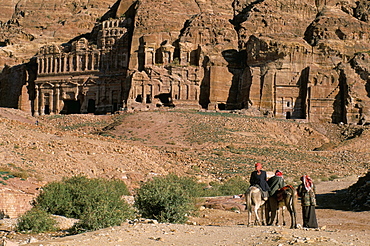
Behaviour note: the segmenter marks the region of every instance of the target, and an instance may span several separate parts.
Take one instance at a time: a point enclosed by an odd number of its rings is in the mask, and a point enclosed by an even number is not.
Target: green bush
[[[193,179],[184,177],[182,178],[172,174],[162,177],[156,177],[142,185],[138,190],[135,199],[135,205],[144,218],[156,219],[160,222],[179,223],[184,223],[187,219],[186,215],[194,209],[194,196],[199,190],[197,184]]]
[[[133,216],[133,210],[122,198],[123,195],[129,195],[128,190],[124,182],[119,180],[89,179],[83,176],[79,176],[65,179],[61,182],[53,182],[45,186],[42,191],[35,201],[33,205],[49,213],[72,218],[81,219],[74,229],[75,231],[92,230],[118,225]]]
[[[43,210],[34,207],[19,218],[16,228],[17,231],[21,232],[25,231],[26,232],[39,233],[44,232],[53,231],[57,230],[56,226],[56,222],[55,220],[51,218],[50,214]]]
[[[248,189],[249,185],[242,177],[238,176],[237,176],[230,179],[223,183],[216,182],[212,182],[210,183],[211,187],[203,191],[204,196],[210,197],[213,196],[228,196],[233,195],[244,194],[247,189]]]
[[[231,195],[244,194],[248,188],[249,186],[249,184],[239,176],[235,177],[234,177],[228,180],[219,187],[220,194],[223,195]]]

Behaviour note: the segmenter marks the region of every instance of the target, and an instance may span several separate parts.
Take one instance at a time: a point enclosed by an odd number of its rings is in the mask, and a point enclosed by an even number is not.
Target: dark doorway
[[[291,112],[286,112],[286,119],[291,119]]]
[[[152,102],[151,97],[151,95],[147,95],[146,98],[146,103],[151,103]]]
[[[88,105],[87,112],[90,113],[95,113],[95,100],[91,99],[88,100]]]
[[[49,105],[45,105],[44,112],[45,115],[49,115],[50,113],[50,109]]]
[[[172,107],[176,106],[172,103],[172,98],[170,93],[164,93],[154,96],[154,98],[158,98],[161,102],[163,105],[164,106]]]
[[[142,102],[142,95],[141,94],[137,95],[137,96],[135,100],[137,102]]]
[[[80,109],[81,105],[80,106],[80,101],[68,100],[64,100],[64,106],[61,112],[63,114],[78,114],[80,113]]]
[[[218,104],[218,109],[221,110],[225,110],[226,108],[226,104],[222,103]]]
[[[118,110],[118,103],[113,103],[113,112],[119,111]]]

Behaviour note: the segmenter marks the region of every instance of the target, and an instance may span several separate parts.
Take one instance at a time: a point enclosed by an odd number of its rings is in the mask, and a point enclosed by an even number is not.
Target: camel
[[[284,207],[286,207],[290,214],[291,220],[291,227],[289,228],[293,229],[297,228],[296,219],[296,203],[297,197],[296,190],[291,186],[289,185],[282,188],[277,192],[277,196],[273,196],[269,197],[269,203],[268,210],[269,210],[267,214],[271,211],[271,216],[267,216],[268,218],[268,225],[272,225],[275,219],[277,216],[276,223],[277,226],[279,222],[277,210],[278,211],[280,207],[282,209],[283,225],[285,225],[285,220],[283,212],[284,212]]]
[[[264,226],[264,219],[265,201],[262,197],[262,194],[261,189],[255,186],[251,186],[246,192],[245,196],[246,202],[246,207],[248,214],[248,226],[250,226],[250,221],[252,213],[252,208],[255,215],[255,220],[254,224],[257,225],[261,225],[261,221],[259,216],[258,215],[258,209],[261,208],[261,213],[262,223]]]

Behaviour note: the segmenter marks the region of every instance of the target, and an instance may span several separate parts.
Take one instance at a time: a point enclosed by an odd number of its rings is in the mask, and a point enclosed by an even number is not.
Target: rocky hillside
[[[211,185],[215,182],[222,182],[234,177],[240,176],[247,181],[256,162],[262,162],[266,171],[282,170],[288,184],[298,184],[301,175],[308,174],[317,182],[331,180],[354,175],[362,176],[369,170],[370,152],[368,142],[370,130],[367,126],[361,126],[318,124],[253,117],[241,114],[174,110],[167,110],[105,115],[56,115],[33,117],[19,110],[14,109],[0,108],[0,194],[5,198],[0,202],[0,206],[12,219],[30,208],[30,202],[38,192],[37,188],[49,182],[76,175],[82,175],[93,178],[97,177],[122,179],[133,193],[141,183],[155,176],[172,173],[194,177],[198,181]],[[361,201],[366,198],[366,194],[352,192],[356,199]],[[366,190],[366,184],[362,183],[358,191]]]
[[[267,119],[227,113],[211,113],[191,111],[171,111],[139,112],[130,114],[97,116],[93,115],[57,115],[34,118],[18,110],[2,108],[0,112],[1,134],[0,155],[1,167],[25,172],[31,177],[46,181],[58,180],[65,176],[82,174],[91,177],[119,178],[124,180],[132,187],[137,187],[139,181],[144,181],[154,175],[166,174],[172,172],[182,175],[191,175],[202,181],[223,180],[236,176],[248,177],[256,161],[262,162],[266,170],[282,169],[287,179],[294,182],[299,180],[300,175],[306,173],[318,180],[326,180],[337,177],[365,173],[369,167],[370,150],[367,144],[369,131],[368,127],[358,127],[326,125],[312,125],[305,123]]]

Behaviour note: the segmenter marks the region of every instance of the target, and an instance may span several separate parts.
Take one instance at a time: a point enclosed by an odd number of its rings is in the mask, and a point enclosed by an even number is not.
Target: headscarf
[[[262,165],[261,163],[256,163],[255,166],[255,168],[258,174],[260,174],[261,173]]]
[[[255,167],[257,170],[261,170],[262,168],[262,164],[261,163],[257,163],[256,162]]]
[[[283,177],[283,175],[282,171],[278,170],[276,170],[275,175],[275,176],[282,177]]]
[[[303,183],[306,190],[309,191],[311,190],[313,186],[313,182],[311,178],[307,175],[303,175],[301,178],[301,180]]]

